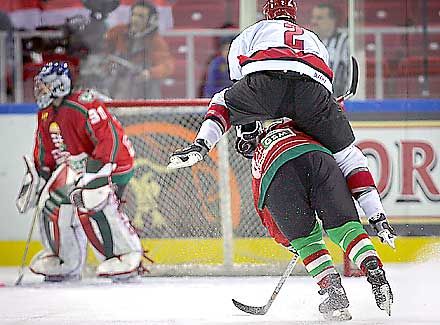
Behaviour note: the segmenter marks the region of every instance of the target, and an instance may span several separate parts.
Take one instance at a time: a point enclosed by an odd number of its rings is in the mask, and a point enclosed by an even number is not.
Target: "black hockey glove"
[[[383,213],[379,213],[369,218],[369,222],[371,226],[376,233],[382,242],[387,244],[393,248],[395,248],[395,244],[394,242],[396,235],[393,228],[390,225],[386,217]]]
[[[175,152],[170,156],[169,161],[167,168],[172,169],[176,169],[180,168],[189,167],[204,159],[204,158],[210,150],[204,139],[196,139],[194,143],[187,147],[182,149],[180,149]]]
[[[236,151],[246,158],[248,159],[252,159],[255,150],[258,144],[258,137],[262,134],[263,130],[262,124],[259,120],[248,124],[236,126],[237,139],[235,145]]]

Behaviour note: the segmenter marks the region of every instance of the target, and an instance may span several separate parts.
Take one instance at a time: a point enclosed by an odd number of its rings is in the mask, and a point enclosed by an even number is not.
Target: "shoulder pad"
[[[86,90],[82,92],[81,93],[78,97],[78,101],[82,103],[89,103],[93,102],[96,98],[95,93],[91,90]]]

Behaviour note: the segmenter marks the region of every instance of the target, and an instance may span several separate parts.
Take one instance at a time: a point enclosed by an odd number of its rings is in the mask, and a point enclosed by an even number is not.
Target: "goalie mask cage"
[[[204,160],[190,168],[171,170],[166,168],[170,154],[177,149],[187,146],[193,141],[202,122],[209,101],[205,99],[184,100],[113,101],[106,104],[122,124],[136,151],[134,176],[130,182],[125,197],[124,208],[141,238],[145,249],[149,251],[148,255],[154,260],[154,264],[148,266],[151,275],[275,275],[282,274],[292,254],[273,241],[268,235],[255,211],[251,187],[250,161],[235,153],[235,131],[231,130],[227,136],[223,138]],[[336,263],[342,263],[342,254],[334,254]],[[304,274],[304,267],[297,267],[296,273]]]

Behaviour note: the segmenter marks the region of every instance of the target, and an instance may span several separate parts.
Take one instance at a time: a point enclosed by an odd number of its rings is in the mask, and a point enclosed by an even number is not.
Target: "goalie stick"
[[[25,246],[25,249],[22,258],[21,264],[19,270],[17,279],[15,282],[15,286],[17,286],[21,284],[24,275],[24,271],[26,260],[28,253],[30,244],[34,230],[36,222],[38,218],[41,211],[39,205],[37,205],[34,212],[31,223],[31,227],[30,228]]]
[[[357,90],[359,75],[359,68],[357,60],[352,55],[351,59],[352,67],[352,78],[350,88],[344,95],[338,97],[337,100],[338,102],[342,102],[346,100],[347,100],[355,95]]]
[[[286,280],[290,275],[295,267],[299,257],[298,253],[295,252],[293,258],[292,258],[274,290],[266,305],[259,307],[246,305],[234,299],[232,299],[233,304],[239,309],[247,313],[255,315],[265,315],[274,301]]]

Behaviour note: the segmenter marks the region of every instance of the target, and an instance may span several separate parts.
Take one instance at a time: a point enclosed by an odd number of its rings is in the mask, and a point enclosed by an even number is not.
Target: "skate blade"
[[[391,316],[391,307],[393,300],[389,287],[385,285],[383,285],[380,289],[381,294],[385,297],[385,301],[381,303],[380,303],[379,307],[380,309],[385,311],[388,315],[389,316]]]
[[[352,317],[348,309],[344,308],[342,309],[336,310],[328,313],[324,313],[323,316],[325,320],[332,321],[347,321],[352,319]]]
[[[70,283],[73,282],[77,282],[81,281],[81,277],[80,275],[68,276],[70,275],[65,276],[59,275],[46,275],[44,278],[43,282],[48,283],[55,283],[66,282]]]

